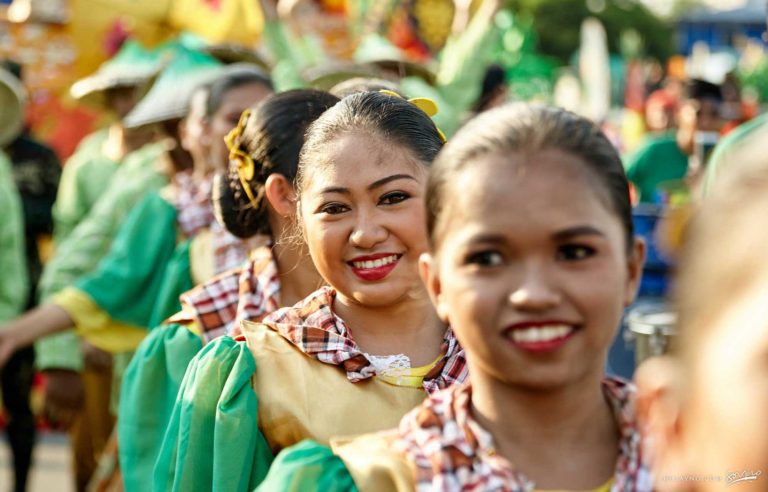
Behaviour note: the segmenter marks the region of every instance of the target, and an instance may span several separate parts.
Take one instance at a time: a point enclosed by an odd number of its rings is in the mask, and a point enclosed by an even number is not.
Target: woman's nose
[[[388,234],[386,227],[379,223],[373,214],[359,214],[357,223],[350,236],[350,241],[357,247],[361,249],[370,249],[387,238]]]
[[[526,311],[540,311],[552,308],[559,304],[561,300],[561,295],[555,288],[546,267],[539,265],[532,265],[525,268],[525,272],[521,281],[511,292],[509,298],[510,303],[518,310]]]

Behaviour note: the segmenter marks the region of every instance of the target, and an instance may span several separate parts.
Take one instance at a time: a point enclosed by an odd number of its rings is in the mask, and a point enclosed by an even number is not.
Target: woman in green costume
[[[423,196],[428,166],[444,143],[440,133],[424,111],[397,96],[375,92],[349,95],[311,124],[302,150],[296,184],[296,208],[302,234],[317,270],[330,286],[319,289],[294,306],[274,312],[261,323],[241,322],[242,336],[236,340],[225,336],[207,344],[188,366],[154,471],[154,490],[250,490],[264,478],[275,452],[308,437],[324,441],[333,434],[385,429],[422,401],[427,393],[462,380],[467,375],[462,352],[451,330],[439,320],[418,278],[417,260],[426,249]]]
[[[221,274],[181,296],[182,310],[167,323],[154,329],[138,348],[126,372],[122,387],[118,426],[119,448],[125,491],[150,490],[152,472],[183,376],[189,362],[205,343],[220,336],[232,333],[241,320],[258,320],[285,305],[292,305],[316,289],[322,282],[303,246],[291,240],[295,213],[293,183],[297,171],[299,155],[307,126],[338,101],[336,97],[321,91],[297,90],[271,96],[242,116],[240,124],[227,138],[233,158],[227,178],[218,180],[217,208],[223,222],[231,233],[244,238],[260,234],[269,237],[273,243],[253,250],[246,265]],[[253,162],[253,170],[244,175],[237,163]]]
[[[605,358],[625,308],[633,302],[639,282],[645,250],[642,240],[634,236],[627,179],[615,148],[592,122],[558,108],[520,104],[493,109],[467,124],[444,149],[430,173],[426,199],[431,253],[422,257],[421,274],[440,317],[452,325],[466,350],[470,376],[466,382],[435,394],[401,420],[397,429],[355,437],[334,439],[332,449],[308,441],[281,453],[258,491],[442,491],[487,490],[517,492],[610,492],[654,490],[643,460],[643,445],[635,412],[635,391],[632,383],[604,375]]]
[[[193,260],[187,252],[192,248],[182,243],[182,255],[176,252],[178,243],[206,228],[216,227],[211,202],[211,172],[222,168],[226,158],[220,150],[217,160],[215,141],[223,136],[244,109],[271,93],[270,81],[260,70],[250,67],[235,67],[212,83],[207,103],[201,115],[210,129],[204,134],[211,139],[210,153],[197,146],[206,144],[200,140],[183,136],[184,145],[199,154],[194,174],[177,172],[169,185],[158,193],[149,193],[130,213],[116,236],[110,252],[95,271],[81,278],[72,286],[63,290],[49,302],[10,324],[0,339],[2,350],[26,345],[43,336],[75,327],[92,345],[112,353],[118,353],[134,349],[145,335],[160,293],[165,292],[177,299],[179,294],[194,285],[191,275]],[[223,271],[245,259],[247,245],[222,231],[214,235],[213,249],[205,259]],[[240,248],[241,256],[219,254],[218,249],[225,252],[233,245]],[[182,279],[169,274],[183,272]],[[190,132],[189,119],[183,131]],[[164,287],[169,281],[177,289]]]

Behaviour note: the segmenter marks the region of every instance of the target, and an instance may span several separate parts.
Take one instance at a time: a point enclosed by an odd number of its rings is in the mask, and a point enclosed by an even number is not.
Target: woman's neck
[[[127,150],[124,139],[125,135],[125,131],[123,127],[120,123],[114,123],[109,126],[106,140],[102,143],[102,153],[108,158],[116,162],[121,161],[126,154]]]
[[[276,241],[273,247],[273,256],[277,264],[280,280],[280,301],[283,306],[292,306],[305,298],[320,287],[324,282],[322,278],[318,273],[305,248],[295,245],[285,244],[280,241]]]
[[[614,474],[619,446],[620,432],[612,411],[604,396],[600,381],[603,373],[598,372],[561,388],[549,390],[533,390],[505,383],[470,364],[472,387],[472,413],[477,422],[492,434],[497,452],[506,458],[541,489],[593,489],[603,484]]]
[[[411,292],[400,301],[388,306],[374,307],[352,302],[338,294],[333,308],[349,327],[352,337],[363,352],[373,355],[392,355],[403,354],[409,357],[413,367],[423,366],[433,361],[439,356],[446,328],[437,315],[426,293],[422,288],[417,292]]]

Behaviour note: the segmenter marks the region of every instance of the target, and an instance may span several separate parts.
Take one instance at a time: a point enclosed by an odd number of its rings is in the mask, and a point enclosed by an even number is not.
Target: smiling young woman
[[[377,431],[393,425],[429,393],[466,378],[466,363],[453,331],[437,316],[418,274],[418,259],[428,248],[423,200],[428,168],[444,142],[428,114],[403,99],[380,93],[361,93],[345,98],[310,125],[302,151],[296,181],[296,206],[299,229],[319,274],[328,284],[291,307],[279,310],[258,323],[242,323],[242,339],[221,338],[207,345],[188,367],[155,470],[154,488],[164,490],[252,490],[264,477],[275,453],[308,437],[327,443],[331,435]]]
[[[634,388],[628,382],[604,377],[603,366],[623,311],[635,296],[644,256],[644,244],[633,235],[627,182],[619,156],[604,135],[590,122],[564,110],[520,104],[489,111],[464,127],[441,153],[430,173],[426,194],[429,250],[420,261],[421,273],[440,318],[451,325],[466,351],[469,381],[435,394],[401,420],[399,429],[355,438],[333,438],[333,451],[313,443],[299,444],[280,455],[260,490],[319,490],[332,481],[339,490],[442,490],[569,491],[648,490],[648,476],[640,460],[641,445],[634,418]]]

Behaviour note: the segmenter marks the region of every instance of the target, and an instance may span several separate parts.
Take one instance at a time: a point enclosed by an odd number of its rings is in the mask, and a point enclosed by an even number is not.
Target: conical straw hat
[[[12,74],[4,69],[0,68],[0,147],[3,147],[14,140],[20,133],[23,129],[25,114],[26,92],[21,82]]]
[[[90,104],[103,105],[103,92],[112,88],[130,86],[139,86],[145,83],[161,69],[163,63],[167,58],[167,50],[162,47],[151,51],[145,50],[136,40],[128,40],[114,57],[102,64],[95,73],[76,82],[70,89],[70,93],[74,98]]]
[[[164,68],[155,81],[149,91],[126,117],[123,122],[126,127],[131,128],[173,119],[184,117],[187,112],[189,101],[196,88],[211,81],[220,74],[223,66],[219,61],[212,57],[203,53],[179,47],[170,63]]]

